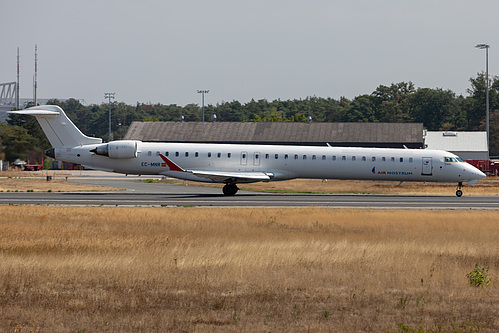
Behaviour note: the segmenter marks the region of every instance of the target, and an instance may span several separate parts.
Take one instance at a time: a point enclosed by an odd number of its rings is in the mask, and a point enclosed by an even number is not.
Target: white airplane
[[[463,183],[473,184],[486,175],[481,171],[460,159],[457,155],[441,150],[378,148],[358,148],[302,146],[232,144],[176,143],[143,142],[132,140],[120,140],[102,144],[102,139],[86,136],[75,126],[59,106],[47,105],[10,112],[16,114],[25,114],[35,116],[53,147],[46,151],[46,155],[59,160],[82,165],[88,168],[126,174],[158,174],[185,180],[216,183],[225,183],[223,190],[224,195],[235,195],[238,190],[237,184],[264,181],[275,181],[299,178],[316,179],[365,180],[444,182],[457,182],[456,196],[461,197]]]

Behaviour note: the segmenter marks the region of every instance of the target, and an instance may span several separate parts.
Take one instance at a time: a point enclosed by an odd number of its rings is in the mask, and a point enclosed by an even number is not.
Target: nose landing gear
[[[461,189],[462,187],[462,182],[459,182],[457,187],[456,194],[457,197],[461,197],[463,193]]]

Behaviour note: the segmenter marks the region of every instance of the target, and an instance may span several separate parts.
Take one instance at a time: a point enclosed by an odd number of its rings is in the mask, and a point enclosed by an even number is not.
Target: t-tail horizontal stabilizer
[[[43,106],[38,106],[18,111],[10,111],[9,114],[21,114],[35,116],[52,146],[53,147],[60,147],[64,146],[71,147],[92,144],[98,144],[102,143],[102,139],[89,137],[83,134],[74,124],[60,107],[55,105],[45,105]]]

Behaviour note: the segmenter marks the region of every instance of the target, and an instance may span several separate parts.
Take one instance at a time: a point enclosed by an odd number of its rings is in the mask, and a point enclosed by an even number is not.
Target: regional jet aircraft
[[[141,142],[133,140],[120,140],[102,144],[102,139],[86,136],[75,126],[60,107],[51,105],[34,107],[10,113],[31,115],[36,117],[53,148],[46,151],[46,155],[67,162],[80,164],[88,168],[126,174],[158,174],[185,180],[216,183],[224,183],[223,191],[224,195],[235,195],[238,190],[237,184],[264,181],[275,181],[299,178],[316,179],[407,181],[442,182],[457,182],[456,196],[461,197],[463,183],[473,184],[486,175],[450,152],[438,150],[414,149],[351,148],[325,146],[294,146],[272,145]]]

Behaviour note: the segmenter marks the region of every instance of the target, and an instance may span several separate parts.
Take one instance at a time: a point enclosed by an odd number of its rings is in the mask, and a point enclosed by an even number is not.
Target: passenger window
[[[257,154],[259,153],[255,154],[255,159],[258,159],[259,158],[259,154]]]
[[[405,161],[404,160],[401,156],[400,161],[401,162]]]
[[[303,155],[303,160],[306,160],[307,159],[307,155]]]
[[[221,153],[219,153],[221,152],[217,153],[217,157],[220,158],[221,158]]]
[[[156,153],[156,156],[159,156],[160,152],[158,150]]]
[[[285,158],[287,161],[288,157],[288,154],[285,154],[284,156],[284,160]]]
[[[195,157],[199,157],[199,153],[197,152],[195,152]]]
[[[148,156],[152,156],[152,151],[148,151]]]
[[[185,152],[185,157],[188,157],[189,155],[189,153],[187,152]]]
[[[269,159],[269,154],[265,154],[265,159]]]
[[[336,157],[334,154],[332,157],[333,162],[334,161],[336,161]]]
[[[385,162],[386,161],[386,157],[382,157],[382,161]]]
[[[375,162],[376,161],[376,157],[373,156],[372,158],[372,162]]]
[[[177,157],[179,157],[179,152],[176,152],[175,155]]]
[[[409,158],[409,163],[412,163],[413,162],[413,158],[411,158],[413,157]]]
[[[391,157],[391,162],[395,162],[395,158],[393,157]]]
[[[246,158],[246,154],[244,152],[242,155],[243,160],[244,159]]]
[[[346,156],[342,156],[342,161],[346,161]]]
[[[169,156],[169,152],[167,150],[165,153],[166,158],[167,157]]]
[[[278,154],[275,154],[275,159],[278,159]]]
[[[296,160],[300,157],[296,154],[294,156],[295,161]]]
[[[356,157],[354,156],[352,156],[352,161],[356,161]]]
[[[316,160],[316,155],[312,155],[312,160]]]
[[[322,160],[326,160],[326,155],[323,155],[322,158]]]
[[[362,161],[366,161],[366,157],[364,155],[362,158]]]
[[[212,154],[211,152],[208,152],[207,156],[209,157],[207,158],[211,158]]]
[[[231,153],[228,153],[227,156],[229,158],[231,158]]]

